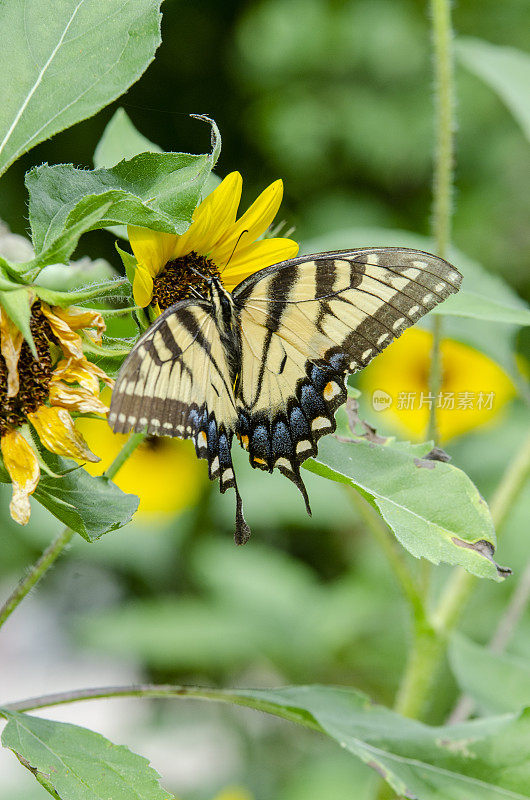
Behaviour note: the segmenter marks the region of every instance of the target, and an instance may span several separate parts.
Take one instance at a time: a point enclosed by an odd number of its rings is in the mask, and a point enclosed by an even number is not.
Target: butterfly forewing
[[[328,253],[300,258],[271,267],[250,277],[235,289],[233,295],[239,309],[242,338],[241,386],[238,396],[241,442],[248,451],[252,466],[270,470],[277,467],[300,487],[299,464],[317,451],[318,438],[335,429],[334,412],[346,399],[345,376],[364,366],[408,327],[459,287],[461,276],[451,265],[439,258],[419,251],[384,248]]]

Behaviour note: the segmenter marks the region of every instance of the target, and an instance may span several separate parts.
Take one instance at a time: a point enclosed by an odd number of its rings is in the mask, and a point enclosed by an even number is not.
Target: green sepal
[[[122,261],[125,271],[127,278],[132,286],[137,265],[137,261],[135,257],[131,254],[121,249],[118,243],[119,242],[115,242],[115,247]]]
[[[12,290],[11,286],[17,287],[26,282],[23,277],[22,274],[26,268],[25,263],[14,264],[0,256],[0,289],[7,291]],[[9,279],[14,278],[14,283]]]
[[[97,360],[98,366],[106,372],[111,378],[116,376],[124,360],[129,354],[134,344],[135,339],[113,339],[104,337],[102,346],[95,344],[92,340],[87,337],[83,337],[83,352],[93,360]],[[84,418],[88,415],[83,414]]]
[[[33,299],[32,295],[28,288],[21,288],[11,291],[0,291],[0,305],[2,305],[11,321],[23,335],[30,348],[32,354],[37,361],[38,356],[34,340],[30,329],[31,309]]]

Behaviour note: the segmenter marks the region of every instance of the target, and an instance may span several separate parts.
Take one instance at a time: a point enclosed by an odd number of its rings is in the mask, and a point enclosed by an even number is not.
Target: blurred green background
[[[254,537],[245,549],[232,546],[233,504],[198,474],[191,504],[180,496],[181,511],[139,515],[136,523],[91,545],[78,540],[31,600],[11,619],[0,647],[0,679],[14,697],[83,685],[140,680],[234,686],[265,686],[310,682],[349,684],[368,692],[376,700],[390,705],[403,667],[409,632],[407,610],[386,564],[344,490],[312,475],[306,477],[315,515],[308,519],[295,489],[280,477],[252,472],[239,455],[240,485]],[[26,233],[26,198],[22,190],[24,170],[43,161],[90,166],[95,146],[117,106],[123,106],[140,132],[167,150],[205,151],[209,135],[204,125],[189,118],[190,113],[208,113],[218,122],[224,140],[218,174],[238,169],[244,176],[243,207],[277,176],[285,180],[283,215],[301,242],[353,226],[398,228],[429,234],[433,138],[433,106],[429,19],[426,4],[417,0],[284,0],[184,3],[167,1],[163,8],[163,43],[152,66],[125,97],[96,116],[32,150],[8,171],[1,184],[0,215],[16,233]],[[88,724],[150,757],[169,789],[185,800],[207,800],[228,786],[241,787],[228,798],[266,800],[369,800],[376,783],[370,771],[316,736],[244,711],[181,703],[101,704],[89,711],[57,712],[52,716]],[[522,297],[530,298],[529,151],[520,128],[494,93],[470,73],[457,66],[458,118],[454,242],[463,252],[506,280]],[[492,429],[470,432],[447,445],[455,463],[468,472],[487,498],[517,447],[528,412],[517,400]],[[456,33],[495,43],[529,49],[528,0],[463,0],[453,8]],[[24,530],[9,521],[1,532],[0,580],[5,591],[56,532],[58,524],[34,503],[31,522]],[[487,641],[512,587],[487,584],[477,590],[462,627],[478,641]],[[526,563],[530,554],[528,528],[529,491],[514,508],[502,540],[501,561],[510,565]],[[44,793],[2,756],[0,800],[34,800]],[[112,236],[99,230],[82,238],[77,256],[105,257],[118,268]],[[430,712],[431,721],[439,722],[455,702],[456,688],[447,667],[440,676]],[[179,485],[179,469],[196,470],[186,443],[176,467],[169,459],[163,480]],[[530,620],[527,616],[511,652],[530,657]],[[7,518],[8,493],[1,486],[2,520]],[[442,566],[436,572],[440,586],[449,572]],[[530,340],[521,334],[517,344],[521,352]],[[134,470],[146,467],[140,452]]]

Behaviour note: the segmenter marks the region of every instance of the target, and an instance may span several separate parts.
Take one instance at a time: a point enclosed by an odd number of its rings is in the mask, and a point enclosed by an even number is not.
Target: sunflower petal
[[[172,254],[178,237],[174,234],[155,231],[150,230],[146,228],[128,225],[128,233],[130,244],[139,266],[143,267],[150,275],[152,278],[156,277],[166,264],[173,256]]]
[[[100,413],[104,414],[108,413],[108,407],[100,399],[100,398],[88,389],[81,386],[74,388],[61,381],[58,381],[49,385],[49,398],[50,404],[54,407],[58,407],[81,413]]]
[[[187,231],[179,237],[172,254],[172,258],[176,259],[193,251],[202,254],[206,253],[211,247],[211,243],[217,227],[215,218],[212,215],[210,208],[204,208],[194,220]]]
[[[94,333],[93,338],[96,343],[101,343],[102,335],[106,328],[104,320],[100,312],[92,309],[71,306],[67,308],[53,307],[52,312],[65,322],[72,330],[87,329],[93,329]]]
[[[17,430],[12,430],[3,436],[0,443],[3,460],[13,484],[13,492],[10,504],[10,511],[12,519],[23,526],[28,523],[30,516],[29,496],[36,490],[40,475],[39,464],[35,453],[22,434]]]
[[[243,248],[254,241],[268,229],[279,209],[283,195],[283,183],[280,178],[263,191],[249,208],[216,244],[210,255],[220,269],[228,260],[237,244]]]
[[[236,171],[226,176],[221,182],[200,204],[195,210],[192,223],[187,232],[178,238],[173,254],[173,258],[178,258],[193,251],[206,256],[215,244],[229,229],[234,224],[241,197],[242,187],[242,178],[240,173]]]
[[[82,361],[84,357],[81,337],[76,332],[72,330],[67,322],[55,314],[45,303],[41,303],[41,308],[43,313],[46,317],[53,332],[59,341],[62,350],[65,356]]]
[[[108,386],[112,388],[114,384],[114,380],[109,377],[101,368],[89,361],[84,356],[82,360],[71,359],[62,359],[57,365],[52,375],[51,382],[52,386],[54,382],[65,381],[68,383],[77,383],[82,387],[97,396],[100,390],[100,380]]]
[[[0,351],[5,361],[7,372],[8,383],[7,388],[7,397],[13,397],[17,395],[19,390],[19,384],[18,363],[21,349],[24,339],[23,335],[11,321],[4,310],[0,306]]]
[[[245,278],[258,270],[294,257],[298,254],[299,246],[294,240],[280,238],[273,238],[259,241],[254,243],[231,260],[229,265],[222,273],[223,286],[230,291]]]
[[[68,411],[63,408],[51,408],[43,405],[35,412],[29,413],[27,416],[37,432],[42,443],[47,449],[56,454],[91,461],[101,460],[94,454],[90,450],[82,435],[75,429],[73,421]]]
[[[135,272],[133,283],[133,296],[136,304],[140,307],[144,308],[149,305],[152,298],[153,290],[153,279],[148,271],[141,266],[138,266]]]

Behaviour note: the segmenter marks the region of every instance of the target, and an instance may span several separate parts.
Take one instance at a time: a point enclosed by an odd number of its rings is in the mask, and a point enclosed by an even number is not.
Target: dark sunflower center
[[[38,407],[42,405],[48,396],[48,389],[52,374],[52,360],[50,350],[50,341],[56,341],[46,318],[42,312],[39,301],[33,304],[30,325],[31,330],[39,358],[35,360],[27,343],[23,342],[18,363],[19,389],[17,396],[7,397],[8,381],[8,374],[5,360],[0,353],[0,436],[25,423],[27,414],[36,411]]]
[[[180,300],[195,298],[199,295],[205,298],[208,297],[208,287],[206,279],[214,277],[220,279],[219,270],[211,260],[192,251],[191,253],[168,262],[153,282],[153,302],[157,302],[162,311]]]

